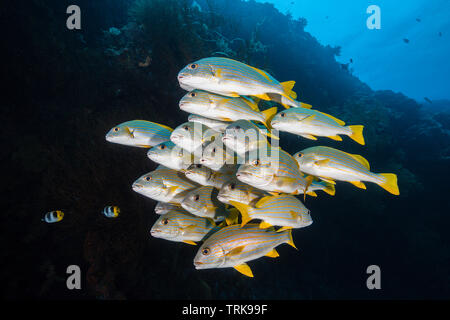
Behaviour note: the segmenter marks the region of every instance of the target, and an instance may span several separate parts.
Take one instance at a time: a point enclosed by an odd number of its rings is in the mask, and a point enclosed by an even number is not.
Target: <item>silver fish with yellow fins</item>
[[[269,127],[271,118],[276,114],[278,108],[274,107],[263,111],[260,111],[256,102],[250,98],[241,96],[237,97],[229,97],[201,90],[193,90],[185,95],[180,101],[179,104],[180,109],[184,111],[193,113],[207,118],[231,122],[243,119],[244,120],[254,120],[262,123],[267,127]]]
[[[176,210],[183,210],[179,204],[168,203],[164,202],[158,201],[157,205],[155,206],[154,211],[156,214],[161,215],[168,213],[169,211]]]
[[[227,182],[234,178],[234,173],[233,175],[228,172],[224,171],[214,171],[207,167],[200,164],[193,164],[184,172],[187,178],[195,182],[204,186],[211,186],[217,189],[220,189]]]
[[[120,212],[120,208],[117,206],[107,206],[103,209],[102,213],[108,218],[116,218],[119,216]]]
[[[53,211],[47,212],[41,220],[46,222],[49,223],[53,223],[60,222],[63,218],[65,213],[60,210],[55,210]]]
[[[279,82],[265,71],[256,68],[232,59],[220,57],[211,57],[201,59],[189,64],[180,71],[178,75],[178,79],[179,83],[182,88],[194,88],[230,97],[249,96],[255,96],[264,100],[272,100],[269,94],[276,94],[285,98],[284,103],[295,107],[299,104],[293,100],[297,98],[297,94],[291,89],[295,86],[295,81]]]
[[[184,174],[173,169],[161,168],[148,173],[142,176],[135,181],[132,186],[133,191],[157,201],[179,204],[190,190],[198,187],[199,185],[185,177]]]
[[[233,201],[253,206],[257,201],[263,197],[271,195],[265,191],[261,190],[249,185],[242,182],[234,178],[232,181],[225,183],[219,191],[217,198],[220,201],[226,204],[231,204],[231,201]]]
[[[258,224],[249,223],[242,227],[239,225],[232,225],[223,228],[214,233],[203,242],[194,259],[194,265],[196,269],[225,268],[231,267],[243,274],[249,277],[253,277],[253,274],[246,262],[254,260],[264,256],[275,258],[279,256],[278,252],[274,248],[281,244],[286,243],[296,248],[292,238],[291,229],[280,232],[276,232],[273,228],[261,229]]]
[[[282,195],[262,197],[253,207],[242,203],[230,201],[231,205],[235,206],[242,214],[242,221],[241,226],[243,226],[253,219],[259,219],[263,221],[259,224],[260,228],[268,228],[272,226],[279,226],[284,227],[276,231],[279,231],[292,228],[302,228],[311,225],[313,221],[310,215],[310,211],[305,207],[301,201],[294,196],[283,194]]]
[[[397,183],[397,175],[390,173],[380,173],[378,174],[370,172],[370,167],[368,161],[360,155],[350,154],[333,148],[322,146],[318,146],[305,149],[293,155],[298,162],[300,167],[303,172],[316,176],[333,184],[335,180],[342,181],[347,181],[360,188],[367,189],[362,181],[372,182],[377,184],[390,193],[395,195],[399,195],[399,189]]]
[[[216,227],[216,225],[212,219],[196,216],[189,213],[178,210],[172,210],[163,215],[161,215],[152,227],[150,233],[154,237],[177,242],[182,242],[196,246],[196,242],[202,241],[204,237]]]
[[[215,140],[215,138],[221,135],[219,132],[215,131],[200,123],[194,122],[187,122],[182,124],[175,128],[170,137],[170,140],[178,146],[186,150],[191,153],[196,153],[205,144]]]
[[[237,210],[227,210],[224,204],[217,200],[217,195],[218,191],[214,187],[208,186],[204,186],[191,190],[185,197],[181,203],[181,207],[192,214],[202,217],[214,219],[212,220],[217,221],[221,221],[225,220],[227,224],[231,224],[237,222],[238,214]]]
[[[229,167],[231,165],[238,164],[238,157],[232,150],[225,148],[224,144],[218,139],[204,146],[200,160],[199,160],[201,164],[213,170],[218,171],[225,167]]]
[[[120,124],[111,129],[106,135],[106,140],[113,143],[143,148],[149,148],[156,145],[170,140],[170,136],[173,130],[173,129],[167,126],[160,124],[144,120],[132,120]]]
[[[273,118],[270,125],[274,128],[283,131],[295,134],[311,140],[317,140],[316,136],[325,137],[342,142],[342,138],[338,135],[346,135],[363,146],[365,144],[363,134],[363,125],[358,125],[344,126],[345,122],[332,116],[319,111],[301,108],[293,108],[291,109],[282,111]]]
[[[168,168],[176,170],[184,170],[188,168],[190,164],[195,161],[195,156],[184,149],[176,145],[171,141],[167,141],[153,147],[148,150],[147,154],[148,158],[157,163],[163,165]]]
[[[228,125],[229,125],[229,122],[212,119],[204,117],[194,114],[190,114],[188,117],[188,122],[197,122],[202,124],[216,131],[223,133]]]

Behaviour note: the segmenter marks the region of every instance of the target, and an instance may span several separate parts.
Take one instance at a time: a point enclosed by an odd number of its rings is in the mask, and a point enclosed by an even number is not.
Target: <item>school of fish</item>
[[[361,156],[324,146],[306,148],[292,155],[279,146],[278,130],[316,141],[320,136],[342,142],[344,135],[361,145],[365,144],[362,125],[349,125],[333,116],[313,109],[311,105],[297,100],[297,94],[293,90],[296,81],[280,82],[265,71],[232,59],[220,57],[208,57],[189,63],[178,73],[178,81],[181,88],[188,91],[179,101],[179,108],[188,113],[188,121],[173,129],[165,125],[143,120],[126,121],[113,127],[106,135],[106,140],[112,143],[149,149],[146,156],[158,165],[156,169],[142,175],[132,183],[132,190],[157,202],[155,209],[156,221],[149,231],[152,237],[195,245],[200,244],[192,262],[196,269],[232,268],[249,277],[253,277],[253,272],[247,263],[264,256],[275,258],[279,256],[276,247],[284,243],[294,247],[293,230],[310,226],[313,222],[310,211],[304,204],[307,195],[318,197],[317,190],[334,196],[337,181],[345,181],[365,190],[365,182],[373,182],[393,195],[399,195],[396,175],[391,173],[372,173],[367,160]],[[47,214],[45,222],[60,222],[63,212],[55,211]],[[119,207],[106,207],[103,212],[105,216],[113,218],[119,214]]]

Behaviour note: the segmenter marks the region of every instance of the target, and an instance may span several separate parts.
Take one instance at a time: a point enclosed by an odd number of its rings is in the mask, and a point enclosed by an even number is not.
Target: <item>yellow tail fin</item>
[[[295,81],[288,81],[280,83],[287,97],[289,97],[293,99],[296,99],[297,95],[296,93],[292,91],[293,88],[295,84]]]
[[[363,130],[364,126],[360,125],[352,125],[347,127],[350,128],[352,132],[352,134],[348,136],[358,143],[362,145],[365,145],[365,143],[363,135]]]
[[[325,189],[323,189],[323,191],[330,195],[334,196],[335,194],[335,185],[330,183],[327,183],[325,187]]]
[[[242,220],[241,227],[242,227],[250,221],[253,219],[249,216],[249,212],[250,206],[247,205],[239,202],[233,201],[231,199],[230,204],[232,205],[238,209],[242,216]]]
[[[265,126],[269,129],[271,128],[270,123],[273,117],[276,115],[277,111],[277,107],[273,107],[266,110],[262,111],[262,113],[265,119]]]
[[[379,175],[383,177],[384,179],[386,181],[378,184],[384,189],[392,194],[397,195],[399,195],[400,194],[399,189],[397,183],[397,178],[396,174],[388,173],[380,173]]]
[[[287,244],[292,245],[290,246],[294,247],[297,251],[298,249],[295,245],[293,241],[292,234],[292,229],[290,229],[286,231],[288,234],[288,239]]]

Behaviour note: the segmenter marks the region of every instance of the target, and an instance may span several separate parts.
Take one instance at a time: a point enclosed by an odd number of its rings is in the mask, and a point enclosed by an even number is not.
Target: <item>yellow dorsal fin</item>
[[[310,115],[306,117],[301,120],[302,123],[306,124],[310,123],[315,119],[316,115]]]
[[[250,277],[254,277],[252,272],[249,266],[245,263],[241,264],[236,266],[234,266],[234,270],[235,269],[239,272],[246,276]]]
[[[187,244],[194,245],[198,245],[194,242],[189,240],[184,240],[183,242]]]
[[[356,154],[347,154],[349,155],[355,159],[357,161],[363,165],[366,169],[370,171],[370,167],[369,163],[365,158],[360,155]]]
[[[364,183],[360,181],[348,181],[352,184],[357,187],[362,189],[366,189],[366,187]]]
[[[249,215],[250,206],[247,205],[242,203],[231,200],[230,199],[230,204],[237,208],[240,212],[242,216],[242,218],[241,227],[242,227],[252,219]]]
[[[250,106],[251,109],[258,112],[260,111],[258,105],[259,104],[252,99],[248,97],[242,97],[243,101],[249,106]]]
[[[272,227],[272,225],[264,221],[262,221],[259,226],[261,229],[266,229]]]
[[[300,102],[301,107],[307,109],[311,109],[312,107],[312,105],[306,103]]]
[[[262,70],[255,67],[250,66],[251,68],[263,76],[268,80],[271,82],[273,82],[273,81],[266,72]]]
[[[288,97],[295,99],[297,96],[295,92],[293,93],[292,94],[292,90],[295,84],[295,81],[288,81],[280,83],[283,89],[283,90]],[[293,97],[295,94],[295,98]]]
[[[239,254],[244,250],[245,246],[243,245],[241,246],[239,246],[234,248],[227,253],[226,256],[235,256]]]
[[[265,123],[266,126],[269,130],[270,126],[270,123],[273,117],[276,115],[277,111],[277,107],[273,107],[266,110],[262,111],[263,117],[264,115]]]
[[[174,130],[168,126],[160,124],[157,124],[160,126],[165,129],[169,130],[171,132]]]
[[[272,196],[265,196],[258,200],[256,204],[255,205],[256,208],[261,208],[266,203],[274,197]]]
[[[273,258],[279,257],[279,256],[278,252],[274,249],[272,250],[268,253],[265,256]]]
[[[316,110],[315,111],[320,113],[332,119],[338,123],[338,124],[342,126],[345,125],[345,122],[333,116],[323,112]]]

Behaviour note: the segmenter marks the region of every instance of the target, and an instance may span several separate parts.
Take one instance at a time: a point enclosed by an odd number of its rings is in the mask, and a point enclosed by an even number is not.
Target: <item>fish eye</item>
[[[281,117],[285,117],[286,114],[283,112],[281,113],[280,114]]]
[[[231,185],[230,183],[230,189],[233,190],[234,190],[236,185],[234,184],[236,183],[232,183]]]
[[[195,195],[193,199],[195,200],[193,201],[198,201],[199,199],[199,195]]]
[[[194,63],[195,64],[192,64],[188,67],[191,69],[195,69],[199,66],[198,65]]]
[[[214,154],[216,152],[216,148],[214,147],[212,151]]]
[[[210,249],[207,247],[206,247],[202,250],[202,254],[204,255],[208,255],[210,253]]]
[[[298,153],[297,156],[298,157],[300,158],[304,155],[302,153]]]
[[[168,223],[168,219],[166,218],[167,219],[163,219],[162,222],[163,225],[167,225]]]
[[[196,168],[201,168],[203,166],[200,164],[195,165]]]
[[[235,128],[236,130],[240,130],[242,128],[240,126],[236,126]]]
[[[167,147],[165,146],[167,145],[163,144],[161,146],[160,144],[160,149],[163,150]]]
[[[186,125],[184,127],[183,125],[183,129],[186,131],[189,131],[189,127]]]
[[[121,129],[119,127],[115,127],[113,130],[116,132],[117,132]]]
[[[152,179],[152,177],[150,176],[148,176],[146,177],[145,178],[146,181],[151,181]]]
[[[258,159],[257,159],[252,162],[254,166],[258,166],[260,164],[260,160]]]
[[[191,92],[190,95],[190,97],[195,97],[196,95],[196,93],[195,92]]]

